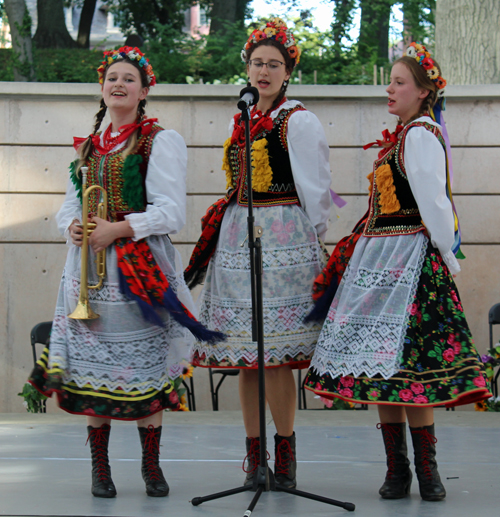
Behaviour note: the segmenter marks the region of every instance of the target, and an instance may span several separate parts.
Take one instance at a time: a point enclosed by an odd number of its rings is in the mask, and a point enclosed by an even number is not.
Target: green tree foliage
[[[432,47],[434,42],[435,13],[436,5],[436,0],[403,0],[402,5],[404,16],[404,31],[405,40],[409,43],[412,41],[424,41]]]
[[[35,49],[33,52],[34,61],[34,68],[38,82],[84,83],[92,83],[97,81],[97,74],[96,70],[102,60],[102,51],[82,49]],[[0,49],[0,75],[2,81],[14,81],[14,60],[12,49]]]
[[[348,32],[351,28],[353,23],[353,12],[357,4],[356,0],[331,0],[334,5],[333,11],[334,19],[332,23],[332,35],[333,41],[336,46],[336,50],[340,52],[342,41],[345,37],[349,40]]]
[[[226,23],[240,23],[242,24],[249,14],[248,6],[251,0],[210,0],[209,16],[211,20],[210,29],[210,35],[214,35],[220,32],[226,32]]]
[[[193,5],[193,0],[107,0],[107,3],[115,17],[115,21],[124,34],[128,35],[134,32],[138,34],[146,40],[159,37],[158,26],[167,27],[180,33],[184,23],[184,11]]]
[[[368,60],[376,54],[377,60],[377,64],[383,65],[388,61],[389,38],[389,30],[391,10],[394,0],[360,0],[361,12],[360,33],[358,43],[358,55],[361,60]]]
[[[335,19],[330,29],[322,33],[316,28],[310,10],[303,10],[297,18],[284,20],[294,33],[303,51],[300,63],[292,77],[292,82],[297,82],[300,70],[303,84],[370,84],[373,80],[373,65],[382,66],[388,64],[388,35],[391,7],[397,3],[404,9],[405,28],[413,40],[421,40],[432,37],[434,0],[330,0]],[[256,19],[249,24],[240,19],[236,21],[221,20],[218,31],[207,36],[193,38],[182,30],[184,10],[191,5],[191,0],[156,0],[149,2],[138,0],[107,0],[125,34],[135,32],[146,35],[146,42],[141,48],[151,59],[159,83],[246,83],[246,71],[240,53],[251,31],[264,23],[264,19]],[[70,82],[95,82],[96,70],[102,59],[101,51],[67,50],[62,49],[40,52],[35,49],[35,68],[39,81]],[[12,80],[12,59],[10,51],[0,49],[0,67],[2,80]],[[350,41],[349,32],[352,27],[355,10],[362,9],[359,41]],[[299,5],[298,0],[281,0],[290,7]],[[235,4],[248,7],[248,0],[230,0]],[[72,0],[84,4],[87,0]],[[205,8],[210,0],[203,0]]]

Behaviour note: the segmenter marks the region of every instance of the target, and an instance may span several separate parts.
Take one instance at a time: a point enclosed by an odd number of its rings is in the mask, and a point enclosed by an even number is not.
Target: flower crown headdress
[[[132,61],[137,61],[139,66],[144,70],[147,76],[148,86],[151,87],[156,84],[156,78],[153,69],[145,55],[136,47],[124,46],[117,50],[105,51],[104,54],[104,60],[97,70],[99,78],[99,83],[103,84],[105,70],[113,63],[126,58]]]
[[[282,19],[275,17],[258,29],[254,30],[248,39],[241,53],[242,60],[246,63],[248,60],[248,52],[251,47],[260,41],[266,39],[272,39],[284,46],[291,58],[295,60],[295,67],[300,61],[301,52],[299,47],[296,42],[292,32],[287,27]]]
[[[436,66],[434,61],[424,45],[414,42],[412,42],[407,49],[405,55],[415,59],[425,70],[430,80],[434,82],[438,90],[437,94],[438,98],[444,96],[445,92],[446,81],[440,74],[439,68]]]

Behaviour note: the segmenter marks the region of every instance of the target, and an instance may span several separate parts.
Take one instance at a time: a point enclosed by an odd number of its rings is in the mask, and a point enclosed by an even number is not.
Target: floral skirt
[[[108,246],[106,256],[106,275],[102,289],[89,291],[89,301],[92,308],[101,317],[88,321],[71,319],[67,316],[74,310],[80,291],[80,249],[72,246],[69,251],[61,281],[49,345],[43,352],[29,379],[29,383],[46,396],[56,395],[61,409],[73,414],[128,420],[142,419],[164,409],[178,410],[182,408],[177,389],[181,385],[183,369],[188,367],[193,338],[189,331],[180,325],[163,309],[158,310],[165,326],[160,327],[145,320],[136,302],[129,299],[120,292],[115,246]],[[154,257],[181,301],[193,312],[195,307],[183,279],[183,270],[180,257],[167,236],[153,236],[147,239]],[[94,255],[89,260],[89,284],[96,284]]]
[[[366,375],[353,376],[347,375],[334,378],[328,373],[321,375],[311,367],[304,382],[306,388],[325,398],[340,398],[350,402],[410,406],[430,406],[445,405],[449,407],[480,401],[491,396],[488,390],[484,368],[473,342],[454,280],[438,251],[429,243],[425,256],[416,293],[408,308],[410,316],[403,347],[400,371],[386,380],[380,374],[370,377]]]
[[[304,318],[313,307],[312,292],[313,281],[323,268],[325,261],[325,254],[318,241],[316,232],[302,208],[296,205],[256,207],[254,213],[256,224],[264,228],[262,239],[263,273],[264,350],[266,368],[287,365],[293,368],[304,368],[308,366],[321,329],[317,323],[304,323]],[[193,365],[206,367],[257,368],[257,343],[252,341],[252,311],[249,251],[246,244],[247,230],[247,208],[232,202],[225,213],[216,250],[210,262],[204,287],[199,300],[200,321],[209,329],[224,332],[228,337],[226,341],[213,345],[205,343],[195,343]]]

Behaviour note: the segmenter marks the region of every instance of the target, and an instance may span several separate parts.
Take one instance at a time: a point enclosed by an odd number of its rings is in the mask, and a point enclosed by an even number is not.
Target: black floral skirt
[[[404,343],[402,367],[398,373],[387,380],[380,376],[368,377],[357,377],[349,376],[334,378],[327,374],[321,376],[310,368],[305,381],[306,388],[325,398],[340,398],[350,402],[410,406],[430,406],[445,405],[449,407],[476,402],[490,397],[484,368],[473,341],[454,280],[438,251],[429,244],[426,254],[415,297],[410,308],[410,319]]]
[[[65,384],[62,380],[62,375],[56,372],[50,372],[48,366],[49,347],[46,347],[31,374],[29,381],[39,392],[49,397],[56,393],[59,407],[68,413],[122,420],[136,420],[148,417],[155,413],[167,409],[174,411],[185,409],[179,399],[178,393],[173,384],[168,383],[160,390],[152,389],[144,393],[138,392],[127,392],[119,390],[111,391],[105,387],[94,390],[91,386],[78,387],[74,382]]]

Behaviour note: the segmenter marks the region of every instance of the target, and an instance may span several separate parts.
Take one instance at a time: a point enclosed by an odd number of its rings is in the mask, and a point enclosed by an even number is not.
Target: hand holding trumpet
[[[97,216],[90,218],[90,223],[95,223],[95,227],[90,234],[89,239],[89,244],[95,253],[103,251],[117,239],[125,237],[132,237],[134,233],[128,222],[124,221],[112,223]],[[76,219],[69,227],[70,238],[75,246],[81,247],[83,242],[83,229],[81,223]]]

